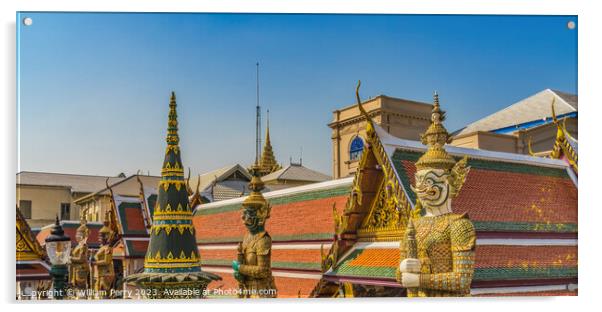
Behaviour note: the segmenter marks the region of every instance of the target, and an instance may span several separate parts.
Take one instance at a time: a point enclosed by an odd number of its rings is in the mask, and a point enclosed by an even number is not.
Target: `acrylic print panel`
[[[333,297],[498,296],[577,296],[577,185],[578,173],[577,16],[564,16],[131,13],[18,12],[17,19],[18,145],[16,240],[16,299],[28,300],[284,298]]]

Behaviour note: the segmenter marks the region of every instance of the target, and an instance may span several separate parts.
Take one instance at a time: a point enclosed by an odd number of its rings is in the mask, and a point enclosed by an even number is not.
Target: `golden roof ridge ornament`
[[[536,157],[536,155],[532,148],[532,138],[533,137],[529,136],[527,142],[528,152],[530,156],[532,156]]]
[[[571,135],[566,128],[566,123],[567,117],[563,118],[561,123],[557,118],[555,110],[555,97],[553,97],[551,105],[553,122],[557,127],[557,132],[555,142],[551,153],[548,157],[555,159],[559,159],[563,153],[566,157],[568,162],[576,173],[578,172],[578,156],[577,152],[569,141],[570,139],[576,143],[579,141]]]
[[[371,118],[363,106],[359,93],[359,91],[361,84],[361,80],[358,80],[358,83],[356,87],[356,101],[361,114],[362,115],[366,118],[367,125],[366,126],[366,130],[368,134],[369,135],[370,135],[375,132],[374,131],[374,126],[373,122]]]
[[[109,218],[111,234],[109,238],[110,243],[113,243],[113,239],[119,235],[119,224],[116,219],[117,217],[116,213],[117,205],[116,207],[115,197],[112,189],[108,182],[110,177],[107,177],[105,181],[106,187],[108,189],[110,196],[110,205],[109,209],[105,213],[105,218]]]
[[[568,131],[566,128],[566,122],[567,118],[566,117],[562,119],[562,124],[557,118],[557,116],[555,110],[555,96],[552,100],[551,106],[553,122],[558,126],[559,130],[562,130],[564,135],[571,139],[571,140],[578,141],[578,140],[573,137]]]
[[[150,230],[152,223],[152,216],[149,215],[149,211],[150,211],[145,193],[144,192],[144,187],[142,182],[139,176],[139,170],[136,175],[136,179],[139,185],[139,195],[141,202],[141,208],[144,222],[146,230]]]

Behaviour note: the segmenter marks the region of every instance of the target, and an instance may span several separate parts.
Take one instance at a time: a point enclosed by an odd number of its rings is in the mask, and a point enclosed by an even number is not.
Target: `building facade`
[[[332,174],[334,179],[352,176],[357,169],[366,138],[366,118],[361,115],[357,104],[333,111],[333,121],[327,125],[332,129],[332,157],[333,161]],[[388,132],[397,137],[412,140],[419,140],[419,135],[428,126],[430,118],[431,104],[380,95],[372,99],[366,100],[363,104],[372,120]]]
[[[474,122],[455,132],[451,145],[462,147],[520,154],[534,154],[538,156],[550,156],[556,139],[557,127],[554,121],[558,119],[562,122],[565,128],[574,138],[578,138],[578,96],[555,90],[546,89],[531,96],[521,100],[503,109]]]
[[[56,216],[63,220],[79,220],[79,206],[75,201],[102,188],[108,179],[110,184],[120,181],[124,177],[114,177],[70,174],[35,172],[29,172],[25,171],[17,174],[16,179],[16,194],[17,206],[21,211],[24,217],[32,227],[37,228],[53,223]]]

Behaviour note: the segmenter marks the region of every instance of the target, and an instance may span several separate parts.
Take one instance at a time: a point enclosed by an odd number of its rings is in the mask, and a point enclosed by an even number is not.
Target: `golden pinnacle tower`
[[[149,289],[146,293],[152,298],[192,298],[201,297],[204,290],[209,282],[221,279],[219,276],[201,271],[200,258],[195,237],[195,231],[192,221],[192,208],[189,204],[179,145],[178,127],[175,92],[172,92],[169,106],[168,125],[166,141],[167,145],[158,190],[157,202],[154,210],[149,243],[144,263],[144,272],[127,276],[126,282],[135,284],[139,287]]]
[[[263,176],[276,171],[282,168],[277,162],[275,157],[271,143],[270,137],[269,120],[269,109],[267,112],[267,119],[266,136],[261,157],[258,168],[256,168],[260,176]]]

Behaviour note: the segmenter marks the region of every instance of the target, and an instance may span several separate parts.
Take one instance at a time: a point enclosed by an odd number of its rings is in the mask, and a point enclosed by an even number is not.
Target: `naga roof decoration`
[[[477,244],[475,273],[472,287],[475,294],[486,294],[491,287],[528,285],[577,284],[577,191],[576,176],[566,162],[555,159],[446,146],[446,151],[454,162],[466,157],[471,170],[461,191],[453,203],[454,213],[468,213],[477,230]],[[405,230],[406,222],[411,215],[422,213],[416,206],[416,197],[411,188],[416,170],[427,148],[419,142],[396,138],[372,122],[360,103],[359,108],[368,121],[366,142],[353,183],[351,193],[342,212],[334,215],[336,236],[332,248],[323,256],[322,267],[325,276],[314,291],[313,296],[333,295],[328,292],[349,282],[365,285],[400,287],[395,278],[395,270],[399,263],[399,242]],[[426,133],[439,133],[431,126]],[[355,90],[359,102],[359,93]]]
[[[148,230],[150,230],[152,223],[152,208],[156,202],[156,190],[149,191],[145,189],[143,184],[138,175],[137,177],[136,177],[140,187],[139,198],[141,205],[141,210],[144,223],[144,227]],[[151,203],[151,196],[155,195]]]
[[[566,120],[574,117],[565,117],[561,118],[562,122],[557,117],[555,109],[555,98],[554,98],[551,105],[552,115],[552,120],[557,129],[556,138],[549,157],[553,159],[560,159],[565,161],[569,164],[576,175],[578,174],[578,140],[573,137],[566,128]],[[529,138],[528,145],[528,151],[531,156],[536,156],[531,147],[531,138]]]
[[[557,131],[556,140],[550,157],[557,159],[565,159],[571,166],[576,173],[578,173],[578,141],[570,135],[566,128],[566,118],[564,118],[562,123],[557,119],[553,100],[552,104],[552,108],[553,120],[557,127]]]
[[[192,209],[189,204],[188,196],[181,158],[181,151],[179,147],[178,124],[177,118],[175,93],[172,92],[169,107],[168,127],[166,140],[167,144],[164,161],[161,172],[162,177],[158,187],[158,195],[152,217],[153,221],[150,231],[150,239],[144,263],[144,272],[127,276],[126,281],[143,287],[152,286],[158,286],[163,289],[170,285],[175,287],[196,285],[202,288],[211,281],[219,279],[219,276],[201,270],[200,258],[195,239],[195,230],[192,224]]]
[[[109,179],[107,177],[105,183],[110,195],[109,199],[110,203],[110,209],[105,212],[105,218],[104,222],[106,227],[110,228],[111,234],[109,238],[109,244],[112,245],[124,234],[123,229],[117,219],[117,206],[115,200],[115,196],[112,189],[108,183]]]

